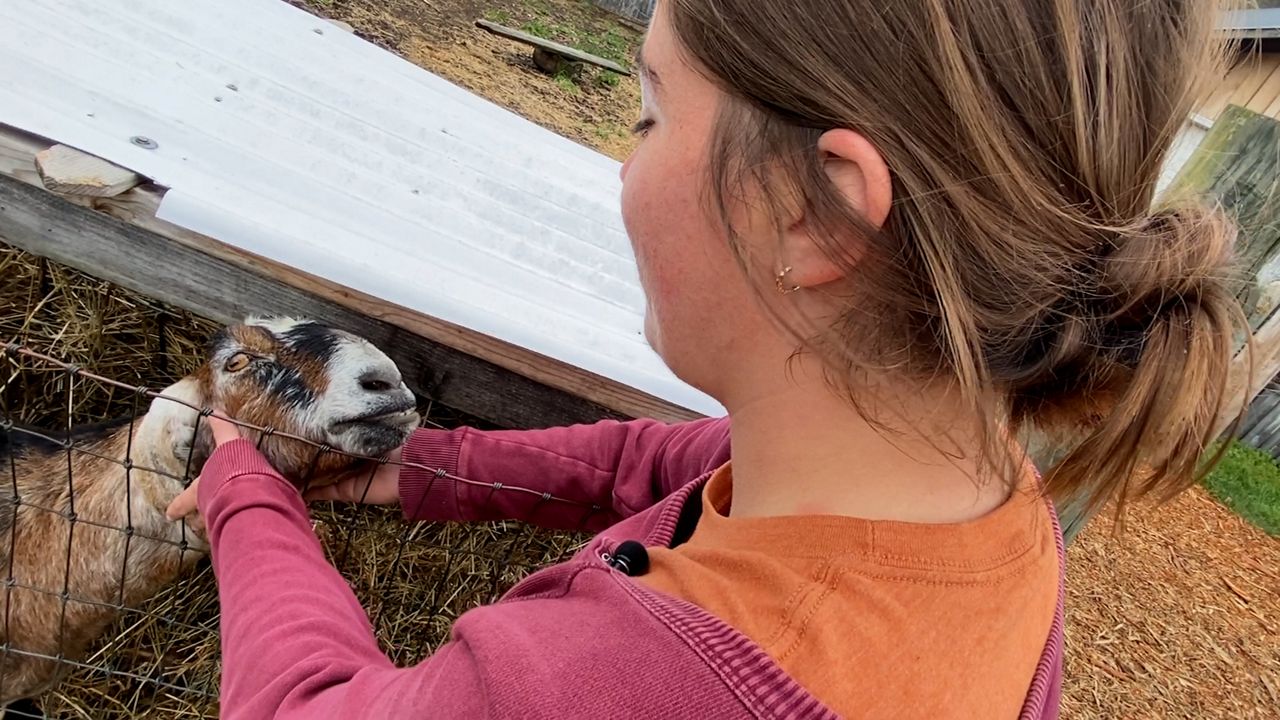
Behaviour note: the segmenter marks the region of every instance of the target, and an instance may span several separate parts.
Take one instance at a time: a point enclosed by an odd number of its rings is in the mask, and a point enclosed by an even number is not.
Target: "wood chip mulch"
[[[1280,718],[1280,538],[1270,537],[1219,504],[1198,486],[1162,507],[1133,506],[1120,535],[1115,535],[1111,515],[1102,515],[1086,528],[1068,550],[1067,660],[1062,711],[1063,718]]]

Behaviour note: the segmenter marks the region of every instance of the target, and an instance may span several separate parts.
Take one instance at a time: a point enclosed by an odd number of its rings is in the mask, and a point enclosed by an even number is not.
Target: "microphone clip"
[[[619,570],[629,576],[643,575],[648,570],[649,560],[646,548],[640,542],[629,540],[619,544],[612,554],[605,553],[601,556],[609,566]]]

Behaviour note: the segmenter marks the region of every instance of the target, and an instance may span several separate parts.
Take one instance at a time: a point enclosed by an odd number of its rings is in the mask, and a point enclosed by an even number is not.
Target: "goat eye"
[[[245,353],[237,353],[230,358],[224,367],[227,372],[235,373],[243,370],[248,367],[251,361],[250,356]]]

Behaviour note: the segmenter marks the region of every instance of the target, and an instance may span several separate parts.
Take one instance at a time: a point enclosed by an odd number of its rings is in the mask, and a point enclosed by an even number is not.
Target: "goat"
[[[253,316],[214,335],[205,362],[197,371],[163,390],[142,417],[73,428],[60,443],[16,427],[0,436],[0,468],[13,496],[0,489],[0,575],[10,578],[0,598],[0,709],[44,692],[59,683],[70,666],[61,660],[78,661],[117,616],[118,608],[138,605],[193,568],[208,550],[202,522],[170,522],[163,513],[170,502],[198,472],[212,450],[212,434],[197,408],[219,406],[235,420],[279,432],[258,433],[260,450],[283,475],[299,485],[329,483],[362,461],[351,457],[377,458],[403,443],[420,421],[414,398],[392,360],[361,337],[303,319]],[[279,434],[305,438],[316,447]],[[317,447],[331,447],[340,453],[320,452]]]

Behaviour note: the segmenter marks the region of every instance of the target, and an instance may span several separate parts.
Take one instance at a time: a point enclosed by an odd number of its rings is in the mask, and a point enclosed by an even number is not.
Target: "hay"
[[[325,504],[312,508],[317,532],[331,561],[341,569],[373,621],[381,646],[395,661],[409,665],[426,656],[445,640],[454,619],[467,610],[493,600],[523,576],[572,552],[585,538],[580,535],[546,532],[515,522],[460,524],[405,524],[394,509]],[[116,380],[160,390],[200,364],[205,341],[218,325],[0,243],[0,343],[11,340]],[[140,608],[127,610],[70,677],[37,701],[47,716],[62,718],[216,718],[219,657],[216,584],[206,560],[196,573],[167,589]],[[134,395],[31,362],[8,359],[0,384],[0,413],[48,428],[64,428],[68,415],[75,424],[134,412]],[[428,424],[438,427],[486,424],[424,400],[420,408]]]
[[[165,387],[195,367],[203,353],[204,342],[216,325],[187,313],[160,304],[52,262],[45,261],[5,245],[0,245],[0,342],[15,341],[121,382],[154,387]],[[19,374],[11,364],[1,380],[0,410],[13,417],[45,427],[60,428],[67,422],[67,396],[72,397],[71,415],[74,422],[120,416],[132,412],[133,397],[117,389],[90,387],[86,380],[71,381],[65,373],[48,367],[28,366]]]

